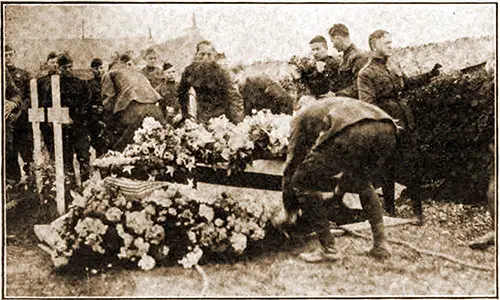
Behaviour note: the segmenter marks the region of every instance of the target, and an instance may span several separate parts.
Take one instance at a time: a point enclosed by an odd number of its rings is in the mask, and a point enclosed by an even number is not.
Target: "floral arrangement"
[[[236,255],[242,254],[250,242],[263,239],[268,222],[277,209],[260,201],[247,196],[236,199],[226,193],[222,193],[211,199],[205,199],[190,186],[172,183],[164,183],[164,187],[152,189],[147,196],[140,197],[122,192],[120,187],[105,180],[93,180],[81,195],[74,194],[75,199],[67,214],[57,219],[49,225],[37,225],[34,230],[40,240],[44,242],[55,266],[60,267],[70,265],[73,260],[88,256],[117,258],[123,262],[132,263],[145,270],[150,270],[159,264],[174,261],[189,269],[198,263],[205,253],[224,253]]]
[[[101,169],[111,169],[112,173],[135,178],[154,180],[158,178],[169,179],[176,174],[185,174],[191,172],[200,163],[215,167],[222,164],[227,164],[228,172],[241,171],[255,159],[264,157],[281,158],[285,157],[290,128],[291,116],[283,114],[275,115],[265,109],[245,118],[238,126],[230,122],[224,115],[210,120],[207,125],[197,124],[187,119],[181,127],[175,128],[168,124],[163,125],[151,118],[145,118],[142,127],[135,132],[134,141],[122,153],[110,151],[92,164]]]

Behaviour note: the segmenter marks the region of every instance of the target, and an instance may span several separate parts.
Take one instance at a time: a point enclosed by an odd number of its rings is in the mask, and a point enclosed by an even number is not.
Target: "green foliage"
[[[406,92],[402,97],[412,107],[417,125],[418,144],[421,152],[422,170],[423,181],[429,183],[444,179],[444,183],[440,188],[440,195],[450,200],[470,202],[484,201],[489,178],[494,161],[490,146],[493,142],[495,121],[494,104],[495,99],[494,90],[494,80],[481,71],[469,74],[462,74],[458,73],[441,76],[428,85]]]

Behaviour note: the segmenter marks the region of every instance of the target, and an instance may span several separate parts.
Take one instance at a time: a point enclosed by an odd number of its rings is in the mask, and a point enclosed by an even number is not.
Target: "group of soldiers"
[[[188,118],[205,123],[210,119],[224,114],[232,123],[238,123],[255,109],[267,108],[276,113],[294,114],[283,181],[283,201],[286,212],[278,223],[293,222],[300,210],[310,222],[319,239],[320,245],[313,252],[301,254],[301,258],[308,262],[333,261],[339,258],[329,226],[329,201],[324,201],[321,191],[327,186],[338,195],[348,191],[358,193],[373,233],[373,248],[370,253],[379,260],[391,257],[391,250],[385,238],[382,207],[374,188],[375,178],[389,176],[387,170],[399,163],[395,158],[406,147],[415,148],[413,115],[409,106],[399,100],[399,95],[405,89],[428,83],[441,72],[439,63],[425,74],[410,78],[387,64],[392,52],[391,34],[379,29],[369,36],[370,53],[358,49],[351,41],[348,28],[342,24],[335,24],[327,31],[334,48],[343,55],[336,58],[328,54],[328,44],[324,36],[316,36],[309,43],[312,56],[302,68],[296,68],[292,71],[295,80],[306,86],[306,90],[294,98],[277,83],[265,76],[246,76],[243,67],[230,68],[208,40],[197,44],[192,63],[184,69],[179,84],[175,80],[175,69],[168,61],[158,68],[158,53],[152,48],[147,50],[143,57],[147,64],[141,71],[135,65],[135,58],[128,54],[117,55],[106,71],[102,60],[94,59],[90,64],[95,77],[87,82],[72,75],[72,62],[69,55],[52,53],[47,57],[48,74],[38,79],[38,94],[44,107],[51,107],[50,75],[60,74],[61,105],[69,108],[73,123],[64,127],[64,163],[70,169],[74,153],[80,163],[83,181],[88,177],[89,146],[93,147],[99,155],[110,149],[122,151],[133,139],[134,131],[141,126],[144,117],[151,116],[163,123],[180,124]],[[20,111],[22,115],[13,121],[13,136],[7,149],[8,179],[19,180],[15,165],[19,152],[26,163],[31,161],[30,142],[26,141],[20,148],[18,141],[31,135],[25,113],[29,97],[29,73],[16,68],[11,59],[6,59],[7,82],[12,81],[12,87],[7,86],[6,108]],[[44,123],[42,127],[45,143],[51,153],[52,137],[50,124]],[[420,202],[416,200],[415,211],[423,223],[423,217]],[[418,181],[408,186],[414,188],[412,196],[419,198]],[[419,170],[417,157],[406,170]],[[336,187],[331,184],[333,176],[338,179]],[[14,50],[6,48],[6,58]],[[196,104],[193,108],[192,95],[196,95]],[[420,179],[419,174],[413,174],[412,178]]]

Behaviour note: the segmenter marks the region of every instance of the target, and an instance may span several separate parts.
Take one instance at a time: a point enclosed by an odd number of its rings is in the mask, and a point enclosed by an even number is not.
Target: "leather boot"
[[[383,222],[383,211],[378,197],[371,183],[367,189],[360,193],[360,197],[363,208],[366,212],[372,230],[373,238],[373,247],[370,251],[370,255],[377,259],[382,260],[387,259],[391,257],[391,249],[386,239],[385,232],[385,228]]]
[[[331,262],[336,261],[343,257],[337,252],[335,245],[335,241],[334,237],[329,228],[327,228],[318,233],[320,245],[316,249],[311,252],[305,253],[300,254],[300,258],[305,261],[309,263]]]

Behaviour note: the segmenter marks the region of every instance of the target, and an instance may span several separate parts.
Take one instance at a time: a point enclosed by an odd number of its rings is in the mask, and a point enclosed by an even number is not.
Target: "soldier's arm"
[[[22,77],[22,81],[23,83],[21,88],[20,86],[22,97],[22,102],[19,109],[25,111],[29,109],[31,105],[30,92],[30,82],[31,76],[29,72],[25,71],[24,70]]]
[[[429,73],[425,73],[425,74],[414,76],[409,78],[403,75],[404,89],[406,90],[410,90],[421,86],[429,83],[430,82],[432,77]]]
[[[298,166],[304,159],[307,154],[308,149],[306,143],[306,136],[307,132],[300,114],[293,119],[291,127],[291,131],[287,153],[286,165],[284,171],[282,182],[282,195],[285,208],[288,212],[292,212],[298,210],[298,202],[293,190],[292,179]]]
[[[244,118],[244,102],[242,97],[238,90],[236,83],[229,82],[227,94],[228,98],[228,110],[227,114],[229,119],[235,124],[240,123]]]
[[[112,73],[108,73],[103,77],[102,82],[101,92],[103,100],[103,105],[105,110],[113,112],[116,99],[116,95],[117,93],[112,77]]]
[[[184,118],[188,117],[189,95],[189,90],[191,86],[188,79],[189,75],[189,70],[185,70],[183,74],[182,75],[181,80],[178,86],[177,91],[177,97],[179,102],[181,113]]]
[[[375,104],[376,98],[376,84],[368,73],[361,71],[359,74],[357,81],[358,85],[358,99],[365,102],[373,104]]]

